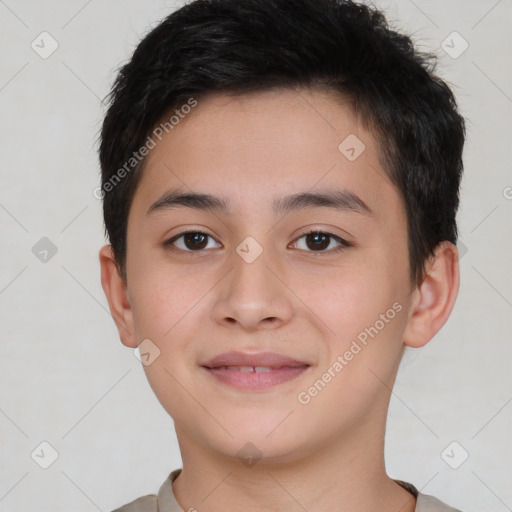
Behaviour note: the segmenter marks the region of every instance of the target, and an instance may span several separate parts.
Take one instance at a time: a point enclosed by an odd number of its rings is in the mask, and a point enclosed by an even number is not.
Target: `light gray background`
[[[92,195],[100,180],[95,141],[104,111],[100,103],[112,84],[116,68],[129,57],[140,37],[179,4],[168,1],[151,0],[66,1],[0,0],[0,110],[1,158],[0,217],[2,249],[0,258],[1,374],[0,409],[0,511],[108,511],[143,494],[155,492],[171,470],[182,466],[172,423],[149,388],[139,361],[120,342],[101,287],[97,252],[104,242],[100,202]],[[462,285],[454,314],[440,333],[423,349],[408,351],[402,363],[390,407],[386,449],[388,472],[393,478],[401,478],[467,512],[500,512],[512,509],[511,428],[512,417],[511,354],[512,301],[511,242],[512,207],[511,140],[512,111],[511,26],[512,0],[376,1],[398,28],[406,29],[421,47],[436,51],[440,57],[439,71],[453,86],[468,127],[460,220],[461,240],[468,250],[461,260]],[[470,46],[457,58],[450,57],[440,45],[455,30]],[[60,46],[45,60],[30,46],[46,30]],[[43,237],[48,237],[59,251],[45,263],[31,249]],[[41,462],[50,452],[39,444],[45,440],[58,451],[58,459],[44,470],[30,457],[35,448]],[[467,451],[470,457],[456,470],[441,457],[444,449],[454,441],[459,444],[445,456],[452,465]],[[450,38],[451,53],[460,49],[461,40]]]

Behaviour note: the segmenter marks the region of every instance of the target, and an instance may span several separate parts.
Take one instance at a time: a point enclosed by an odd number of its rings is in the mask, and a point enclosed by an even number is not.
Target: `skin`
[[[161,354],[144,370],[157,398],[174,420],[184,468],[172,487],[184,511],[192,507],[202,511],[239,510],[264,511],[414,511],[416,499],[387,476],[384,463],[384,434],[389,399],[404,346],[421,347],[443,326],[453,307],[459,283],[456,246],[443,241],[427,265],[427,275],[420,285],[410,283],[406,218],[401,196],[379,164],[377,140],[364,128],[347,103],[324,91],[283,89],[235,97],[217,94],[202,98],[195,109],[151,151],[129,213],[127,236],[126,283],[120,276],[109,245],[100,250],[102,284],[123,344],[132,348],[149,338]],[[263,392],[238,391],[218,382],[198,365],[220,353],[233,350],[278,352],[309,363],[311,368],[295,379]],[[275,198],[301,192],[315,192],[342,188],[362,198],[372,214],[315,206],[275,216],[270,205]],[[350,346],[355,338],[397,302],[402,308],[307,405],[297,401],[298,392],[307,391]],[[182,207],[147,211],[166,191],[177,187],[224,197],[230,201],[229,214]],[[210,235],[200,252],[182,238],[175,241],[176,253],[163,244],[188,228]],[[355,161],[349,161],[337,146],[351,133],[365,143],[365,150]],[[264,250],[251,264],[238,255],[235,249],[250,235]],[[331,237],[319,251],[312,237],[302,236],[311,228],[338,236],[352,244],[334,253],[341,243]],[[250,441],[263,456],[250,468],[236,454]]]

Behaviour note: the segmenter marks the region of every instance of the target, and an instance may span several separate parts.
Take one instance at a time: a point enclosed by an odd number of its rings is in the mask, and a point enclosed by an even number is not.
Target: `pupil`
[[[199,233],[189,233],[185,234],[185,242],[186,246],[190,249],[200,249],[204,248],[207,244],[208,243],[205,243],[207,239],[207,236],[203,234]],[[189,247],[189,244],[193,246],[194,247]],[[196,245],[199,244],[199,247]]]
[[[313,249],[324,249],[328,247],[329,244],[328,237],[329,236],[321,233],[312,233],[307,236],[307,242],[308,248]],[[312,238],[315,242],[321,241],[321,245],[310,245],[309,242]]]

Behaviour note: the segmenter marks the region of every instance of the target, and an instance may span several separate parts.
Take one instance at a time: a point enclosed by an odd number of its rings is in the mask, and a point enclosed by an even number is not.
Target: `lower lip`
[[[309,368],[309,366],[302,366],[300,367],[285,367],[265,372],[242,372],[234,370],[220,369],[213,369],[202,367],[211,375],[219,381],[240,390],[257,391],[269,389],[275,386],[296,378]]]

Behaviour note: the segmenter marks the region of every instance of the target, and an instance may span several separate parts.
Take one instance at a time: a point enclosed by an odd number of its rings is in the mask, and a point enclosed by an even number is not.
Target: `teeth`
[[[253,372],[254,371],[252,366],[239,366],[241,367],[233,366],[228,366],[227,368],[228,370],[239,371],[243,373]]]

